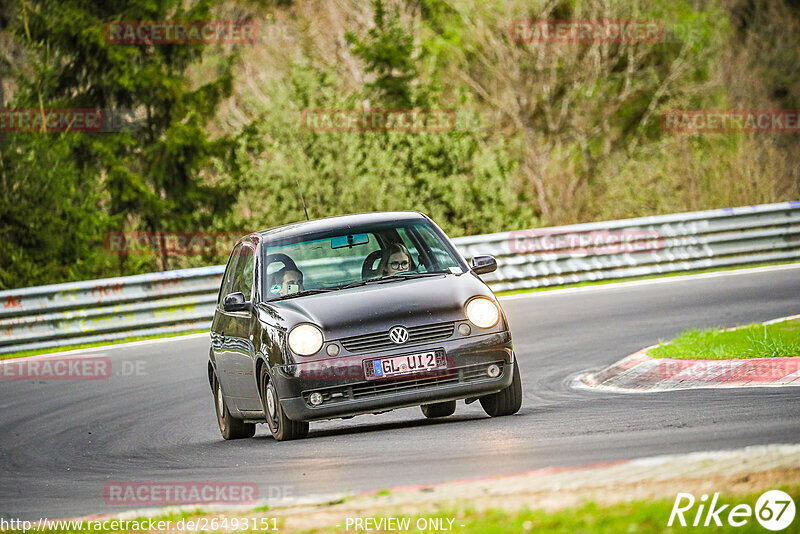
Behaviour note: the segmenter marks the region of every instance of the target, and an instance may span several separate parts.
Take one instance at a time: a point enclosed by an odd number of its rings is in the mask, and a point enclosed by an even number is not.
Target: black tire
[[[267,424],[275,440],[280,441],[285,441],[304,438],[308,435],[309,429],[309,423],[301,421],[294,421],[288,418],[283,411],[279,401],[279,397],[267,372],[265,367],[262,367],[260,373],[260,388],[262,399],[262,403],[266,417]]]
[[[519,411],[522,403],[522,391],[520,375],[516,359],[513,364],[513,376],[512,383],[504,389],[496,393],[482,397],[479,400],[484,410],[489,416],[494,417],[511,415]]]
[[[456,409],[456,400],[451,401],[447,401],[429,404],[421,405],[422,414],[427,418],[431,418],[446,417],[452,415]]]
[[[214,396],[218,425],[223,438],[226,440],[249,438],[253,437],[255,433],[255,424],[242,421],[233,417],[227,407],[218,380],[214,376]]]

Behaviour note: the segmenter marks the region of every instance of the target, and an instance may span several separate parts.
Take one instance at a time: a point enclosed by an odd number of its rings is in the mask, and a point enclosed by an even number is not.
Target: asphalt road
[[[602,393],[570,388],[570,380],[578,373],[598,368],[689,327],[740,324],[800,313],[800,264],[788,269],[765,272],[743,272],[693,279],[666,279],[641,285],[595,286],[587,290],[547,292],[510,297],[501,302],[510,320],[523,379],[524,403],[519,415],[489,420],[477,403],[467,406],[460,402],[455,415],[441,421],[427,421],[418,408],[312,424],[309,439],[278,444],[261,424],[254,439],[224,443],[217,429],[211,393],[206,380],[207,336],[103,350],[115,373],[104,381],[0,381],[0,517],[29,519],[64,517],[125,509],[105,504],[102,490],[108,481],[242,481],[258,483],[261,497],[314,495],[511,473],[549,466],[567,466],[682,452],[727,449],[760,444],[800,442],[800,388],[752,388],[633,394]]]

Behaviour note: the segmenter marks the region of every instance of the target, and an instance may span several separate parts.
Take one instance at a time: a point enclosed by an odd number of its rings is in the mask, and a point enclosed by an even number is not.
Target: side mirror
[[[225,296],[223,302],[223,309],[226,311],[250,311],[250,303],[246,301],[242,292],[234,292],[236,293],[231,293]]]
[[[480,256],[476,256],[472,258],[472,270],[476,275],[485,274],[493,272],[497,269],[497,263],[495,257],[488,255],[482,255]]]

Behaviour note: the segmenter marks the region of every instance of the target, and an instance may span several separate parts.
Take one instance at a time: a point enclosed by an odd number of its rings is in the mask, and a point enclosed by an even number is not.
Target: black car
[[[454,414],[457,399],[478,400],[489,416],[503,416],[518,412],[523,394],[508,323],[494,295],[478,275],[496,270],[496,260],[490,256],[476,256],[469,267],[445,234],[433,221],[419,212],[390,212],[341,216],[292,224],[245,236],[234,246],[224,274],[212,327],[208,376],[214,395],[219,427],[225,440],[254,436],[256,423],[267,423],[277,441],[306,437],[310,421],[354,416],[419,405],[427,418]]]

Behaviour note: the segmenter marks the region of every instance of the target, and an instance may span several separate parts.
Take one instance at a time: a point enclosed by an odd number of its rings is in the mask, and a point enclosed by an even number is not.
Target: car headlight
[[[490,300],[486,298],[474,298],[466,305],[466,314],[468,319],[476,326],[482,328],[488,328],[493,326],[498,322],[500,314],[497,306]]]
[[[299,355],[306,356],[314,354],[320,350],[323,344],[323,335],[319,328],[309,324],[300,324],[292,329],[289,334],[288,339],[289,346],[292,351]]]

